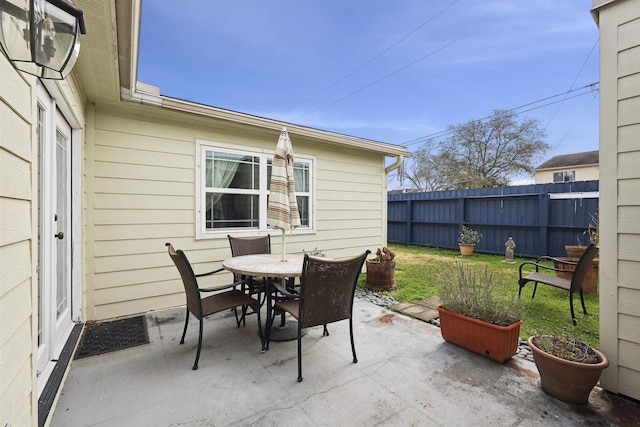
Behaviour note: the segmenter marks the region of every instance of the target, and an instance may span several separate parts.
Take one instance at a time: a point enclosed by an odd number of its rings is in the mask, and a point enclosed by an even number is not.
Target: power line
[[[593,101],[598,96],[594,96],[566,132],[560,140],[553,148],[551,151],[552,154],[564,140],[592,105]],[[597,90],[598,89],[593,89],[591,92],[587,92],[578,94],[571,97],[549,103],[516,113],[515,112],[511,115],[516,115],[525,112],[541,108],[561,102],[567,99],[570,99],[585,95]],[[393,170],[388,176],[388,181],[394,178],[401,179],[400,175],[397,170]],[[477,122],[494,117],[493,115],[475,121],[473,122]],[[446,133],[441,136],[446,136],[454,132],[454,129]],[[413,144],[405,144],[405,146],[411,145],[422,141],[418,140],[414,140]],[[591,86],[597,84],[597,82],[591,84],[586,86]],[[426,137],[422,138],[430,139]],[[454,128],[458,128],[458,126]]]
[[[593,100],[597,98],[594,96],[590,101],[586,108],[584,109],[567,131],[560,140],[553,148],[550,153],[549,156],[553,153],[564,140],[567,136],[573,129],[578,122],[590,107],[593,101]]]
[[[456,4],[460,0],[454,0],[453,2],[421,24],[396,42],[351,72],[340,78],[333,83],[310,96],[301,102],[292,107],[286,111],[290,111],[306,103],[312,99],[325,92],[351,76],[396,46],[419,30],[427,24],[431,22],[446,11]]]
[[[596,41],[594,44],[588,54],[580,69],[577,74],[572,83],[569,89],[571,90],[575,84],[580,75],[584,69],[587,63],[599,41],[598,37]],[[547,123],[547,124],[544,129],[546,131],[550,124],[553,120],[562,106],[563,104],[564,103],[560,103]]]
[[[458,40],[454,40],[425,55],[414,61],[372,82],[354,91],[340,97],[331,102],[311,111],[297,117],[293,120],[298,120],[309,115],[321,110],[338,102],[344,99],[362,91],[392,76],[410,67],[432,55],[440,51],[445,49],[457,41]]]
[[[598,82],[594,82],[576,89],[571,89],[565,92],[547,97],[515,107],[506,111],[511,113],[510,116],[527,112],[542,108],[584,95],[589,94],[596,90],[595,86],[598,85]],[[458,128],[467,124],[449,127],[445,130],[440,131],[399,144],[406,147],[420,143],[431,139],[444,137],[454,133]],[[556,98],[561,96],[566,96],[563,99],[550,102],[520,111],[516,111],[531,106]],[[493,114],[482,118],[470,121],[473,123],[485,121],[496,116]],[[568,96],[569,94],[586,89],[587,88],[591,89],[586,92],[576,94],[572,96]]]

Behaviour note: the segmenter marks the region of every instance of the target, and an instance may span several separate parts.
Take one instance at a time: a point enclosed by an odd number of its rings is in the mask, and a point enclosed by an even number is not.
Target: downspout
[[[401,185],[403,184],[404,172],[404,157],[403,155],[399,155],[394,163],[386,167],[385,170],[386,177],[388,177],[389,173],[396,169],[398,169],[398,179]]]
[[[403,155],[399,155],[397,158],[396,162],[389,166],[385,168],[385,172],[387,175],[394,170],[399,168],[400,169],[399,173],[402,174],[403,172],[403,165],[404,159]]]

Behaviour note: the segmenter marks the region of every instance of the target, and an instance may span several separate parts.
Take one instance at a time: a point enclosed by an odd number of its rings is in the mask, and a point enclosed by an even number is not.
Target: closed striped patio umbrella
[[[286,261],[285,252],[285,232],[290,232],[301,224],[295,193],[295,185],[293,169],[294,161],[294,156],[291,142],[286,127],[283,127],[280,134],[273,160],[267,214],[267,220],[268,224],[281,230],[282,234],[282,261]]]

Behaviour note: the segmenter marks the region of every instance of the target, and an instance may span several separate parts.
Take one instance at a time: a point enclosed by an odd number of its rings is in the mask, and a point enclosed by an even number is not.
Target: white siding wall
[[[196,139],[274,150],[279,134],[277,132],[163,111],[137,105],[123,106],[115,113],[111,110],[96,111],[94,130],[88,130],[86,165],[87,177],[87,319],[102,319],[184,304],[183,288],[177,272],[166,252],[164,243],[170,241],[178,248],[184,249],[197,271],[203,272],[219,267],[222,260],[230,256],[227,238],[195,241],[195,171]],[[348,255],[368,248],[374,251],[386,242],[386,195],[383,155],[308,139],[291,134],[294,153],[316,156],[316,196],[317,234],[288,236],[287,251],[296,252],[318,248],[333,257]],[[272,237],[273,251],[279,250],[279,235],[276,231]],[[223,274],[224,281],[232,277]]]
[[[32,198],[34,193],[32,177],[33,162],[32,149],[32,115],[34,100],[30,83],[20,76],[6,60],[4,56],[0,56],[0,152],[0,424],[18,426],[37,424],[37,398],[35,390],[35,373],[36,357],[35,352],[36,340],[35,336],[36,324],[34,299],[36,284],[32,262],[34,257],[33,246]]]
[[[613,362],[603,375],[602,383],[605,388],[640,400],[640,311],[640,252],[638,248],[640,244],[640,144],[640,0],[619,0],[599,9],[599,23],[601,35],[600,81],[601,93],[600,148],[601,185],[600,222],[602,228],[600,249],[601,281],[601,349]]]

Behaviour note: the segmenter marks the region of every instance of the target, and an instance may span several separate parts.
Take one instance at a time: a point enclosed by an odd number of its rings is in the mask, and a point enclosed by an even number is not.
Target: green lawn
[[[469,263],[488,265],[492,271],[498,289],[506,295],[518,295],[518,266],[527,259],[517,258],[514,264],[503,263],[504,256],[482,254],[476,253],[472,256],[463,258],[458,251],[391,244],[387,247],[396,254],[396,289],[386,293],[401,302],[425,299],[438,294],[438,284],[446,284],[447,275],[442,273],[459,260]],[[529,283],[523,289],[522,298],[527,311],[520,333],[522,340],[537,333],[569,333],[599,349],[599,300],[597,295],[585,294],[585,303],[589,316],[584,316],[580,303],[579,295],[574,295],[574,305],[578,326],[573,326],[570,314],[568,292],[545,285],[539,285],[535,299],[531,299],[533,284]],[[359,281],[359,286],[366,286],[366,278],[363,274]]]

